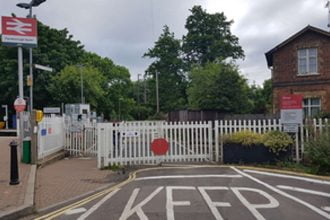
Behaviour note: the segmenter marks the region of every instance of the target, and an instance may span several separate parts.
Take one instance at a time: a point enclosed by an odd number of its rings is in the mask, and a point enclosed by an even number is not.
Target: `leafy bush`
[[[224,137],[224,143],[232,143],[241,144],[244,146],[248,146],[261,144],[262,142],[262,135],[251,131],[245,130],[246,131],[242,131],[231,134]]]
[[[269,148],[270,151],[277,154],[281,151],[286,151],[288,147],[294,143],[292,139],[287,133],[279,131],[270,131],[266,133],[265,133],[262,138],[262,142],[265,146]]]
[[[312,166],[316,168],[317,173],[329,173],[330,171],[330,128],[329,128],[321,134],[312,139],[307,142],[306,143],[306,154],[307,160],[309,160]]]

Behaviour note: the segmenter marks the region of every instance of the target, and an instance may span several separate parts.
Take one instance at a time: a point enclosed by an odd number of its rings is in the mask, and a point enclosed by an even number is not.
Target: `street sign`
[[[61,111],[60,107],[44,107],[43,110],[44,113],[47,114],[60,114],[61,112]]]
[[[283,125],[283,131],[286,132],[290,133],[294,133],[298,132],[298,126],[303,123],[303,112],[302,108],[303,108],[302,104],[303,100],[303,95],[291,94],[289,95],[285,95],[281,97],[281,122]]]
[[[37,45],[37,23],[36,19],[28,18],[11,17],[7,17],[3,16],[2,19],[2,44],[6,46],[15,46],[32,47],[36,47]]]
[[[169,146],[168,141],[167,143],[166,139],[162,138],[156,138],[158,139],[154,139],[151,144],[151,149],[155,155],[165,155],[167,153]]]
[[[17,98],[14,103],[14,107],[17,113],[18,112],[23,112],[25,110],[26,106],[26,101],[22,98]]]
[[[284,124],[302,124],[303,120],[303,113],[302,109],[285,109],[281,110],[281,122]]]
[[[140,136],[140,132],[138,131],[125,131],[127,132],[122,132],[122,137],[139,137]]]
[[[37,64],[34,64],[34,66],[37,70],[38,69],[46,71],[53,72],[53,68],[41,65]]]

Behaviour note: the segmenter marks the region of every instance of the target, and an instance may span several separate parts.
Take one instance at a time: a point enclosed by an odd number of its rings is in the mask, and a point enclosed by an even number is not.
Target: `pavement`
[[[110,170],[101,170],[97,169],[97,163],[96,158],[66,158],[38,168],[34,165],[22,164],[19,157],[19,177],[20,183],[17,185],[9,185],[10,179],[10,150],[9,143],[17,137],[0,137],[0,219],[17,219],[22,216],[30,215],[33,211],[42,213],[83,197],[96,192],[112,185],[116,181],[120,181],[127,177],[119,172],[114,172]],[[23,219],[30,219],[34,217],[26,217]]]
[[[19,179],[20,183],[17,185],[9,185],[10,179],[10,150],[9,143],[17,137],[0,137],[0,219],[7,215],[11,214],[12,211],[17,211],[18,207],[20,209],[24,208],[24,203],[28,203],[25,200],[28,190],[28,186],[29,178],[32,166],[27,164],[19,163]],[[19,155],[17,160],[20,161]],[[18,149],[18,155],[20,154]]]

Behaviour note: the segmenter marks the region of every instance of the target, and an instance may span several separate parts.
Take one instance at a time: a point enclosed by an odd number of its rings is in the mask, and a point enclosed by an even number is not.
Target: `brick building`
[[[273,86],[273,113],[278,113],[280,109],[280,98],[282,95],[293,94],[302,94],[304,97],[303,104],[305,116],[314,116],[322,112],[330,113],[330,32],[325,31],[311,26],[308,26],[303,29],[289,38],[266,53],[267,66],[271,69]]]

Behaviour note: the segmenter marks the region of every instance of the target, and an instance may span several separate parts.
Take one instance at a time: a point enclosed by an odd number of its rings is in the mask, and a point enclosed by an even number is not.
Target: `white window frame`
[[[321,112],[321,104],[322,106],[321,100],[322,102],[321,97],[307,97],[303,99],[303,109],[307,108],[307,114],[304,115],[304,117],[310,117],[314,115],[311,115],[312,111],[310,110],[314,107],[319,107],[319,111]],[[312,105],[311,100],[314,99],[319,99],[319,105]],[[305,100],[309,100],[308,101],[307,105],[305,105]]]
[[[318,75],[318,49],[314,47],[313,48],[302,48],[298,49],[297,53],[298,61],[298,76],[314,75]],[[310,69],[310,62],[309,64],[310,57],[315,57],[316,59],[316,72],[311,72]],[[300,59],[305,59],[306,63],[306,72],[301,72],[300,67]],[[310,50],[312,49],[314,49],[316,50],[316,54],[315,56],[311,56],[310,54]],[[301,51],[302,50],[306,50],[306,56],[301,57],[299,51]]]

